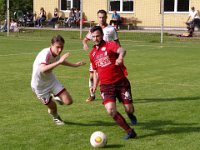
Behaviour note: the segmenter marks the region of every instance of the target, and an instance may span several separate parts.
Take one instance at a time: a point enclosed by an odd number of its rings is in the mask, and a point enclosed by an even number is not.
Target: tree
[[[33,11],[33,0],[10,0],[10,18],[13,18],[14,16],[14,12],[16,12],[20,10],[24,13],[28,11]],[[6,7],[7,0],[0,0],[0,20],[4,20],[6,17],[6,13],[7,5]]]

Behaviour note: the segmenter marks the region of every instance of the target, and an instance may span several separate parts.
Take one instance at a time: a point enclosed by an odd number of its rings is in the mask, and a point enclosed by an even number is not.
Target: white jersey
[[[103,30],[104,35],[103,38],[104,41],[113,41],[118,39],[118,36],[116,31],[114,27],[110,25],[105,26],[107,27],[102,28]],[[92,35],[90,31],[89,31],[87,35],[86,36],[87,39],[91,40],[92,39]]]
[[[43,64],[50,64],[55,62],[59,60],[60,56],[53,56],[53,55],[50,48],[45,48],[38,54],[33,64],[33,70],[32,74],[31,87],[36,90],[38,90],[42,92],[44,92],[48,91],[49,87],[50,89],[54,83],[55,79],[56,80],[55,76],[52,71],[51,71],[47,73],[42,73],[40,69],[40,65]]]

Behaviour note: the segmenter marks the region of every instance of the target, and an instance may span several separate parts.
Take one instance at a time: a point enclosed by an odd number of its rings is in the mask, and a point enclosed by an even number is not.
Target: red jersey
[[[116,63],[115,62],[118,57],[117,50],[119,47],[119,45],[115,42],[111,41],[107,42],[103,41],[97,50],[96,46],[95,45],[90,53],[90,60],[92,64],[93,69],[96,70],[99,76],[100,84],[111,84],[116,82],[123,78],[127,75],[127,72],[125,67],[123,64],[118,66],[114,64]]]

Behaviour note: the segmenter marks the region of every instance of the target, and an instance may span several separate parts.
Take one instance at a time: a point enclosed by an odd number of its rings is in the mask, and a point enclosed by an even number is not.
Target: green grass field
[[[14,34],[7,38],[4,34],[0,34],[0,118],[0,150],[7,150],[86,150],[95,149],[90,146],[89,139],[91,134],[95,131],[99,130],[105,132],[108,138],[108,142],[105,149],[134,150],[198,150],[200,146],[199,140],[200,138],[200,76],[200,63],[199,59],[200,53],[200,42],[195,39],[179,39],[165,35],[165,44],[159,44],[159,34],[131,33],[119,33],[122,45],[127,51],[125,62],[129,73],[128,77],[131,83],[138,122],[135,128],[138,135],[137,139],[125,141],[121,139],[125,134],[123,130],[117,126],[111,118],[107,114],[101,102],[99,92],[97,95],[97,100],[91,103],[86,103],[85,100],[88,96],[88,77],[89,61],[88,56],[89,52],[82,51],[82,45],[79,39],[79,32],[55,31],[32,31],[24,33]],[[66,42],[64,52],[70,51],[71,55],[68,61],[75,62],[79,60],[83,60],[87,62],[86,66],[78,68],[71,68],[61,66],[54,70],[57,77],[66,87],[73,97],[74,101],[73,105],[69,106],[58,106],[58,110],[61,116],[67,123],[65,126],[56,126],[47,112],[47,108],[40,103],[35,97],[30,88],[30,84],[32,68],[32,64],[38,52],[42,49],[49,46],[51,37],[58,33],[64,35]],[[122,105],[118,103],[117,105],[118,109],[129,122]]]

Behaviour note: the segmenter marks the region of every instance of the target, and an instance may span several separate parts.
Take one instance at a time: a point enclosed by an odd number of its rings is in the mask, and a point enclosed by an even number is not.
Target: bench
[[[129,18],[121,17],[121,21],[122,21],[120,25],[120,27],[123,27],[121,28],[125,27],[126,29],[126,26],[128,30],[136,29],[137,27],[137,23],[141,22],[136,18],[133,17]]]
[[[90,29],[93,25],[94,26],[95,21],[91,21],[85,20],[84,19],[83,24],[85,27],[88,23],[89,25]]]

